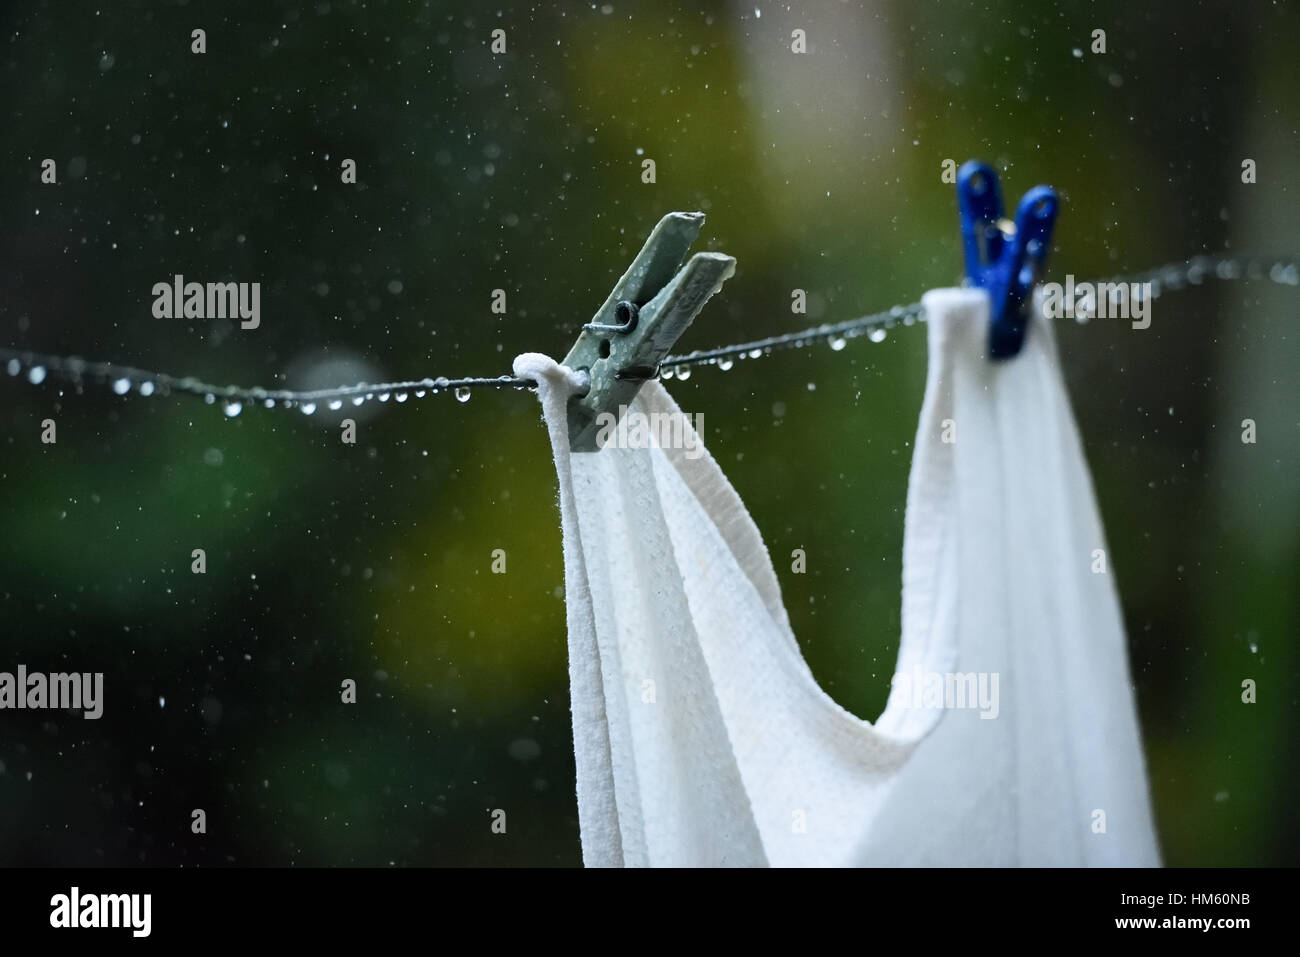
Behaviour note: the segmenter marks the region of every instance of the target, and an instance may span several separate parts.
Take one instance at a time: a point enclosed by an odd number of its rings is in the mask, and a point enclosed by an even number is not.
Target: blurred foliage
[[[3,8],[6,137],[0,149],[1,343],[265,387],[321,360],[365,364],[387,378],[504,373],[522,350],[562,355],[659,217],[673,208],[708,212],[701,246],[735,254],[739,270],[681,342],[688,349],[747,339],[906,303],[961,276],[952,186],[940,182],[941,161],[983,157],[1001,168],[1008,196],[1051,181],[1065,197],[1052,273],[1095,277],[1225,248],[1297,252],[1297,12],[1284,6],[1205,2],[942,5],[936,2],[479,5],[344,0],[96,3],[48,0]],[[10,864],[570,864],[578,861],[556,483],[535,400],[523,393],[442,396],[359,410],[360,442],[342,446],[334,418],[251,408],[234,420],[192,398],[127,397],[0,379],[0,667],[106,672],[106,714],[98,723],[59,713],[0,714],[0,861]],[[1092,466],[1123,597],[1161,840],[1168,864],[1296,863],[1297,593],[1300,587],[1295,291],[1210,284],[1157,301],[1150,331],[1102,321],[1061,329],[1062,356]],[[880,712],[897,646],[902,509],[926,358],[923,329],[898,329],[882,342],[795,352],[669,383],[751,510],[773,554],[797,636],[820,682],[864,718]],[[261,281],[262,328],[150,316],[151,286],[178,273],[203,281]],[[809,290],[810,316],[790,315],[791,289]],[[1259,421],[1259,445],[1237,441],[1244,417]],[[57,419],[58,444],[39,444],[39,421]],[[1245,677],[1259,681],[1259,705],[1239,704]],[[59,185],[38,182],[45,156],[58,161]],[[793,28],[808,30],[809,54],[788,52]],[[808,574],[789,574],[791,549],[807,550]],[[1260,183],[1240,184],[1245,156],[1258,160]],[[360,685],[356,706],[338,703],[341,680]],[[358,184],[340,183],[341,158],[357,160]],[[489,831],[491,808],[508,811],[507,835]],[[507,315],[489,312],[492,289],[508,290]],[[208,834],[189,833],[194,807],[208,811]],[[207,549],[207,575],[189,573],[194,547]],[[193,28],[207,30],[208,53],[190,54]],[[1108,31],[1105,56],[1087,50],[1096,27]],[[487,48],[494,28],[508,31],[505,56]],[[507,574],[490,573],[492,549],[507,550]],[[657,183],[640,182],[642,158],[657,161]]]

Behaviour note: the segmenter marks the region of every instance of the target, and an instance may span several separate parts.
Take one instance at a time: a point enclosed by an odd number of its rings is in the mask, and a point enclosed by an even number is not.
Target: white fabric
[[[543,355],[518,356],[514,373],[536,379],[559,473],[579,816],[586,865],[1153,865],[1159,863],[1109,553],[1104,575],[1094,573],[1094,550],[1106,548],[1082,451],[1060,375],[1051,328],[1040,316],[1016,359],[994,364],[984,357],[989,300],[976,290],[939,290],[926,295],[931,360],[911,470],[905,525],[899,675],[997,674],[997,710],[926,707],[899,683],[874,725],[847,713],[820,689],[798,651],[766,548],[737,494],[707,452],[661,447],[569,453],[565,405],[580,379]],[[633,413],[674,413],[679,409],[659,382],[648,382],[630,408]]]

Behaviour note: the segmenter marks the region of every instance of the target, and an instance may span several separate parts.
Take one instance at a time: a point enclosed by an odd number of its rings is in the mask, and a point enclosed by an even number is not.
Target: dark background
[[[698,349],[889,308],[961,277],[953,186],[940,182],[942,160],[980,157],[998,166],[1009,200],[1046,181],[1064,197],[1049,279],[1098,277],[1221,250],[1295,253],[1300,207],[1300,15],[1281,2],[843,3],[468,4],[357,2],[95,3],[51,0],[0,9],[5,134],[0,149],[0,344],[264,387],[506,373],[516,352],[564,354],[663,212],[700,209],[709,214],[700,246],[736,255],[739,269],[680,344]],[[464,405],[447,395],[356,409],[358,444],[342,445],[335,416],[250,408],[234,419],[195,398],[122,396],[0,376],[0,669],[105,671],[105,716],[96,723],[61,712],[0,711],[0,863],[93,865],[572,864],[578,861],[556,481],[534,397],[478,390]],[[1124,607],[1163,856],[1168,864],[1295,864],[1300,857],[1296,755],[1300,513],[1297,289],[1243,282],[1209,284],[1158,299],[1146,332],[1118,320],[1060,324],[1062,358],[1093,472]],[[765,534],[803,650],[824,687],[854,713],[873,718],[883,706],[897,645],[903,500],[926,359],[923,328],[897,329],[884,340],[786,353],[668,383],[684,411],[704,414],[705,438]],[[151,286],[179,272],[194,280],[262,282],[262,327],[151,316]],[[790,315],[791,289],[809,290],[809,316]],[[789,574],[791,548],[807,550],[808,574]],[[341,158],[357,160],[358,184],[340,183]],[[42,158],[57,160],[58,185],[40,183]],[[339,703],[342,679],[358,681],[358,704]],[[1259,704],[1239,702],[1244,678],[1259,682]],[[43,418],[57,420],[58,444],[39,443]],[[507,289],[508,314],[490,313],[492,289]],[[206,809],[208,833],[190,833],[191,808]],[[490,54],[489,32],[507,30],[507,54]],[[189,572],[194,547],[207,549],[207,575]],[[1241,419],[1258,422],[1258,444],[1241,444]],[[207,55],[189,52],[193,28],[207,30]],[[790,53],[793,28],[807,30],[809,53]],[[490,833],[492,808],[507,810],[507,834]],[[507,550],[507,574],[490,573],[492,549]],[[657,184],[641,183],[642,158],[657,161]],[[1107,53],[1090,53],[1092,29],[1106,30]],[[1245,157],[1258,162],[1258,183],[1240,182]]]

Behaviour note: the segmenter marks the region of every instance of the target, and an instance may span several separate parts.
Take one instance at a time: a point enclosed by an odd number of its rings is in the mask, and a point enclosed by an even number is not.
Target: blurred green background
[[[522,350],[562,356],[663,212],[706,211],[701,246],[736,255],[739,270],[680,343],[698,349],[884,309],[961,278],[955,201],[940,164],[979,156],[999,167],[1009,199],[1044,181],[1064,196],[1050,278],[1104,276],[1216,250],[1296,252],[1300,204],[1300,15],[1280,3],[953,3],[452,4],[338,0],[101,4],[50,0],[4,6],[0,343],[252,386],[505,373]],[[343,446],[335,417],[249,408],[234,419],[194,398],[123,396],[0,377],[0,669],[105,671],[107,713],[97,723],[59,712],[0,712],[0,862],[7,864],[296,865],[578,863],[556,480],[534,397],[479,390],[464,405],[446,395],[354,410],[360,440]],[[1124,606],[1163,856],[1169,865],[1295,864],[1300,858],[1296,635],[1300,608],[1299,294],[1267,283],[1210,283],[1157,300],[1148,331],[1107,320],[1060,327],[1063,362],[1094,475]],[[802,648],[823,686],[849,710],[872,719],[883,706],[897,644],[903,500],[926,361],[924,329],[897,329],[884,340],[787,353],[668,383],[684,410],[704,414],[705,438],[764,532]],[[152,317],[150,287],[178,273],[200,281],[262,282],[262,327]],[[809,315],[790,314],[793,288],[809,291]],[[58,185],[39,182],[41,158],[57,159]],[[790,549],[807,550],[808,574],[790,574]],[[1240,443],[1241,419],[1258,421],[1258,445]],[[58,444],[39,443],[41,419],[57,420]],[[1240,704],[1242,679],[1258,681],[1258,705]],[[342,679],[358,681],[358,704],[339,703]],[[206,809],[208,833],[190,833],[190,809]],[[358,184],[340,183],[342,158],[357,160]],[[790,53],[792,29],[807,30],[809,53]],[[191,29],[206,29],[208,53],[190,53]],[[207,549],[207,575],[189,572],[195,547]],[[1242,159],[1257,160],[1258,183],[1241,183]],[[508,291],[505,316],[489,311],[494,288]],[[493,808],[507,810],[507,834],[490,832]],[[507,551],[507,574],[490,573],[494,548]],[[494,28],[506,30],[507,53],[488,50]],[[640,181],[645,157],[657,161],[657,183]],[[1106,30],[1107,53],[1089,52],[1096,28]]]

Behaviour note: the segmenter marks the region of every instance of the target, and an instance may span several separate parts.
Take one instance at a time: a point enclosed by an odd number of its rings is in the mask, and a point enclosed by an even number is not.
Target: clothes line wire
[[[437,377],[306,390],[270,389],[261,387],[217,386],[194,377],[152,372],[112,362],[89,361],[78,357],[41,354],[0,347],[0,368],[11,378],[21,377],[34,386],[52,379],[70,384],[80,393],[86,383],[110,387],[117,395],[160,395],[179,394],[201,396],[207,404],[223,403],[227,416],[237,415],[244,405],[295,408],[310,415],[322,404],[331,409],[341,409],[345,402],[358,406],[369,400],[405,402],[409,398],[450,391],[463,402],[474,388],[534,389],[534,380],[511,376],[487,377]],[[756,340],[666,357],[658,370],[661,378],[672,378],[697,365],[717,365],[725,370],[738,360],[761,357],[776,351],[808,347],[826,341],[837,351],[850,339],[865,335],[878,339],[897,324],[909,326],[926,319],[920,301],[880,312]],[[1300,286],[1300,268],[1294,258],[1251,256],[1200,255],[1180,263],[1172,263],[1129,274],[1091,281],[1094,287],[1104,283],[1129,285],[1150,283],[1150,299],[1158,298],[1164,291],[1202,285],[1205,280],[1269,280],[1283,285]],[[1092,315],[1076,315],[1076,321],[1086,322]]]

